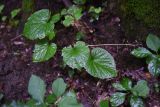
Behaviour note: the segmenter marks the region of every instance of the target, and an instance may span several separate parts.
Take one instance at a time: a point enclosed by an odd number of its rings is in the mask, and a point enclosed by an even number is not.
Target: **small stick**
[[[143,44],[98,44],[96,45],[89,45],[87,46],[92,47],[105,46],[138,46]]]

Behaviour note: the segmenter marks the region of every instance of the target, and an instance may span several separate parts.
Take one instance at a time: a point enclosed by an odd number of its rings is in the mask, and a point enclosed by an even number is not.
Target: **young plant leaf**
[[[50,13],[48,9],[43,9],[41,10],[40,10],[34,13],[28,18],[27,23],[26,23],[24,28],[24,32],[23,32],[25,37],[31,40],[39,39],[43,39],[44,38],[50,34],[49,32],[53,31],[54,27],[54,23],[53,25],[52,22],[49,22],[50,17]]]
[[[45,43],[36,44],[34,49],[33,58],[33,62],[41,62],[49,60],[52,56],[53,57],[56,52],[57,47],[56,44],[53,43],[49,44],[47,42]]]
[[[126,94],[125,93],[117,92],[112,95],[110,100],[111,104],[113,107],[118,106],[124,103]]]
[[[72,23],[73,25],[74,20],[74,19],[75,18],[70,15],[66,15],[65,18],[64,22],[63,20],[63,24],[65,27],[69,27]]]
[[[46,103],[49,104],[54,104],[52,103],[56,102],[57,98],[55,95],[56,94],[51,94],[47,96],[45,100]]]
[[[70,67],[74,69],[75,68],[80,69],[86,65],[86,62],[88,58],[89,53],[89,49],[85,44],[84,42],[79,41],[73,46],[74,47],[70,46],[63,48],[62,53],[63,59],[66,64]]]
[[[109,101],[107,100],[104,100],[100,101],[100,107],[109,107]]]
[[[44,99],[44,97],[46,90],[46,86],[43,80],[35,75],[32,75],[29,81],[28,90],[29,93],[32,97],[34,99],[41,103],[43,103]]]
[[[138,97],[139,96],[145,98],[146,98],[149,93],[149,88],[146,81],[145,80],[142,80],[138,81],[136,85],[135,85],[131,91],[132,91],[133,95],[134,95]]]
[[[1,14],[4,8],[4,5],[0,5],[0,14]]]
[[[142,99],[135,96],[131,96],[130,103],[131,107],[144,107],[144,105]]]
[[[110,53],[109,53],[105,50],[101,48],[94,48],[91,52],[91,53],[86,64],[85,68],[88,73],[93,76],[99,78],[103,79],[107,78],[111,78],[117,76],[117,74],[115,62],[113,58]]]
[[[74,93],[71,93],[64,95],[60,101],[59,100],[58,107],[83,107],[83,105],[79,103],[78,102],[76,98],[76,95]]]
[[[147,57],[152,54],[150,51],[145,48],[141,47],[140,47],[136,49],[134,49],[131,53],[131,54],[138,58],[143,58]]]
[[[125,91],[133,89],[132,88],[132,81],[131,80],[127,78],[123,78],[120,82],[121,83],[114,83],[112,84],[114,88],[115,88],[120,91]]]
[[[59,13],[56,14],[51,17],[51,19],[50,23],[54,24],[58,22],[60,20],[61,16]]]
[[[149,48],[154,51],[157,52],[158,52],[158,51],[160,48],[160,38],[159,38],[156,36],[152,34],[149,34],[147,38],[146,43],[148,47]]]
[[[2,99],[4,95],[0,93],[0,102],[1,100]]]
[[[12,12],[11,10],[11,18],[13,19],[18,15],[21,10],[20,8],[16,9],[15,8]]]
[[[153,59],[149,62],[148,67],[148,69],[150,73],[154,76],[159,76],[160,74],[160,61],[157,60],[157,59]]]
[[[59,97],[65,92],[67,84],[66,86],[66,84],[62,78],[59,78],[55,80],[52,85],[52,89],[54,93],[57,97]]]

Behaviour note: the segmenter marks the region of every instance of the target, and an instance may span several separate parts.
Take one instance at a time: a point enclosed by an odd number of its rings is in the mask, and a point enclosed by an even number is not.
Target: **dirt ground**
[[[10,100],[20,100],[25,101],[30,97],[27,92],[27,87],[29,79],[31,74],[35,74],[41,77],[47,84],[47,89],[50,90],[51,88],[51,83],[58,77],[62,77],[68,85],[68,89],[73,89],[77,92],[77,96],[80,102],[84,103],[84,107],[97,107],[98,101],[102,98],[109,98],[109,96],[115,92],[111,84],[112,83],[118,81],[123,77],[129,77],[135,82],[142,79],[146,80],[148,82],[150,89],[150,93],[148,97],[144,100],[146,107],[160,107],[160,95],[154,91],[153,84],[159,81],[159,78],[156,79],[149,75],[146,67],[145,61],[134,58],[130,53],[136,47],[144,45],[143,41],[137,41],[136,39],[128,40],[122,27],[120,17],[114,11],[109,9],[106,7],[101,15],[99,20],[91,25],[95,29],[95,33],[86,35],[83,41],[84,41],[88,44],[107,44],[111,43],[120,44],[125,44],[127,43],[136,44],[136,46],[100,46],[110,52],[114,56],[119,74],[117,78],[101,80],[96,78],[92,77],[83,70],[81,72],[74,70],[75,73],[73,77],[70,77],[68,72],[72,70],[69,67],[63,68],[62,63],[61,49],[65,46],[76,42],[75,35],[77,31],[71,27],[69,28],[65,28],[61,26],[58,26],[60,29],[57,34],[55,42],[58,45],[59,49],[54,58],[46,62],[40,63],[32,63],[32,52],[34,43],[24,38],[20,32],[17,29],[10,26],[6,23],[0,23],[0,90],[4,95],[3,102]],[[52,11],[64,7],[60,4],[60,0],[55,1],[58,3],[49,3],[49,0],[47,1],[38,0],[36,3],[36,9],[47,8],[51,9]],[[5,5],[10,8],[5,9],[5,14],[8,14],[11,9],[21,6],[21,2],[17,2],[17,0],[1,0]],[[129,107],[125,103],[122,107]]]

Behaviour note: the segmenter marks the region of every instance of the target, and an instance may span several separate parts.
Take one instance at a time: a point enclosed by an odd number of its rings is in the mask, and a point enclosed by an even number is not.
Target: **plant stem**
[[[89,45],[87,46],[92,47],[105,46],[134,46],[132,47],[141,45],[143,44],[97,44],[95,45]]]

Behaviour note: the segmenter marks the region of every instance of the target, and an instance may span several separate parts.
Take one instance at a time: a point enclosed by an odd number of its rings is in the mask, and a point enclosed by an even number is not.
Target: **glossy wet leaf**
[[[142,99],[138,97],[132,96],[131,95],[130,103],[131,107],[144,107],[144,105]]]
[[[55,80],[52,85],[52,89],[55,95],[58,97],[60,96],[65,92],[67,84],[66,84],[62,78],[59,78]]]
[[[13,19],[14,18],[20,13],[21,9],[19,8],[17,9],[13,9],[15,10],[11,11],[11,18]]]
[[[158,52],[158,51],[160,48],[160,38],[159,38],[156,36],[152,34],[149,34],[147,38],[146,43],[148,47],[149,48],[154,51],[157,52]]]
[[[145,48],[141,47],[140,47],[136,49],[134,49],[131,53],[131,54],[138,58],[142,58],[147,57],[152,54],[150,51]]]
[[[73,46],[74,47],[70,46],[63,48],[62,53],[63,59],[66,64],[70,67],[74,69],[75,68],[80,69],[85,66],[86,62],[88,58],[89,53],[89,49],[84,42],[79,41]]]
[[[33,61],[36,62],[41,62],[46,61],[53,57],[56,52],[57,47],[56,44],[52,43],[50,44],[46,42],[47,43],[44,43],[36,44],[34,48],[33,55]]]
[[[136,96],[145,97],[143,98],[147,97],[148,93],[149,95],[149,88],[146,81],[145,80],[141,80],[139,81],[138,81],[136,85],[133,87],[132,92],[135,96]]]
[[[118,106],[124,103],[126,94],[125,93],[117,92],[112,95],[110,100],[111,104],[113,107]]]
[[[154,76],[159,76],[160,74],[160,61],[157,60],[159,59],[153,59],[149,62],[148,67],[148,69],[150,73]]]
[[[60,101],[59,100],[58,107],[83,107],[83,105],[78,102],[76,98],[76,95],[72,95],[75,93],[72,93],[64,95]]]
[[[109,101],[107,100],[101,100],[100,102],[100,106],[98,107],[109,107]]]
[[[114,88],[115,88],[120,91],[125,91],[133,89],[132,88],[132,81],[131,80],[127,78],[123,78],[119,83],[114,83],[112,84]]]
[[[87,61],[85,68],[88,73],[93,76],[99,78],[103,79],[108,78],[116,77],[117,75],[116,67],[115,62],[113,58],[110,53],[109,53],[105,50],[101,48],[94,48],[91,52],[91,53]]]
[[[32,98],[38,101],[39,102],[43,103],[44,99],[44,97],[46,90],[46,86],[43,80],[37,76],[36,75],[32,75],[29,81],[28,89],[28,93],[32,96]]]
[[[27,23],[25,23],[24,32],[23,32],[25,37],[31,40],[40,39],[42,39],[49,35],[51,31],[52,32],[54,28],[54,24],[51,22],[49,22],[50,17],[50,13],[48,9],[43,9],[41,10],[40,10],[34,13],[28,18]]]

